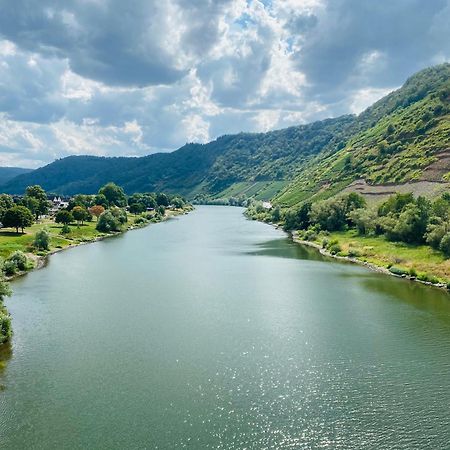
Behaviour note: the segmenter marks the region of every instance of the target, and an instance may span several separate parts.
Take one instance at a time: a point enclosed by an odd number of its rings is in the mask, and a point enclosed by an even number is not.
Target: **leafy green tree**
[[[111,208],[111,210],[110,210],[113,216],[118,220],[121,225],[125,224],[128,220],[127,214],[125,210],[120,208]]]
[[[50,236],[49,232],[45,229],[41,229],[36,232],[33,244],[34,247],[40,250],[48,250],[49,248],[50,240]]]
[[[174,207],[178,209],[182,209],[185,205],[185,203],[183,199],[179,197],[173,197],[171,201],[171,203]],[[239,203],[239,200],[236,200],[236,204]]]
[[[43,215],[48,213],[49,208],[49,204],[45,190],[39,185],[32,186],[27,186],[24,198],[33,198],[37,200],[38,204],[36,210],[35,209],[36,220],[38,219],[39,215]]]
[[[0,194],[0,222],[4,221],[3,220],[4,215],[8,209],[12,208],[14,205],[14,203],[11,196],[7,194]]]
[[[107,201],[109,206],[125,207],[127,204],[127,200],[124,192],[122,188],[111,181],[101,188],[98,193],[104,195]]]
[[[95,205],[99,205],[104,207],[104,208],[108,207],[108,201],[104,194],[99,194],[95,195],[93,202]]]
[[[444,254],[447,258],[450,257],[450,233],[446,233],[441,240],[439,248]]]
[[[134,203],[130,205],[129,208],[130,213],[135,214],[139,214],[145,211],[145,205],[142,203]]]
[[[32,225],[35,219],[29,209],[21,205],[17,205],[7,210],[4,216],[3,221],[3,225],[6,227],[10,227],[15,228],[17,233],[19,233],[19,227],[23,234],[24,228]]]
[[[103,232],[120,231],[121,225],[118,219],[114,216],[110,210],[106,210],[99,216],[96,228],[98,231]]]
[[[61,209],[63,210],[58,211],[55,216],[55,222],[58,223],[62,223],[63,225],[67,225],[73,222],[74,218],[71,212],[66,209]]]
[[[76,206],[71,210],[74,219],[79,223],[77,224],[83,224],[84,221],[88,219],[90,215],[88,211],[82,206]]]
[[[376,229],[378,216],[376,211],[373,209],[363,208],[355,209],[348,214],[348,216],[351,222],[356,228],[360,235],[366,235],[375,232]]]
[[[426,241],[428,245],[435,249],[439,249],[441,242],[443,238],[450,230],[450,222],[443,221],[438,218],[433,218],[429,221],[433,223],[428,223],[426,234]]]
[[[311,210],[311,203],[303,203],[300,208],[293,210],[288,210],[285,216],[285,223],[284,227],[286,231],[294,230],[298,230],[307,229],[311,223],[309,215]]]
[[[169,206],[169,199],[165,193],[158,193],[156,196],[156,202],[158,206],[162,206],[166,207]]]

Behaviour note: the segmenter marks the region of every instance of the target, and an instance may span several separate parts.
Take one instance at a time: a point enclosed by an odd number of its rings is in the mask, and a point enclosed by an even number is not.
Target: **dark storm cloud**
[[[47,55],[67,58],[72,70],[80,75],[109,85],[130,86],[141,86],[157,84],[171,84],[183,77],[195,56],[204,55],[214,43],[218,37],[217,25],[222,9],[229,1],[200,1],[116,0],[84,0],[65,2],[54,0],[17,0],[13,1],[1,0],[0,35],[25,49]]]

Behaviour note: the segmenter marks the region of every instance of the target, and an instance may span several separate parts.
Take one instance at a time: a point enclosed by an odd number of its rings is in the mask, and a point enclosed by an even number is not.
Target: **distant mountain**
[[[22,193],[29,184],[40,184],[48,191],[63,194],[94,193],[106,182],[113,181],[123,186],[127,193],[142,191],[159,191],[178,192],[190,198],[203,194],[215,197],[245,195],[263,199],[273,198],[276,203],[292,206],[310,198],[325,198],[333,195],[358,180],[365,179],[357,186],[396,184],[423,181],[434,183],[450,182],[450,64],[446,63],[422,71],[411,77],[402,87],[383,98],[358,116],[349,115],[265,133],[243,133],[223,136],[207,144],[188,144],[171,153],[161,153],[139,158],[112,158],[85,156],[73,156],[62,159],[29,173],[22,174],[6,182],[0,190],[10,193]]]
[[[0,167],[0,185],[2,185],[8,182],[12,179],[19,175],[28,173],[32,171],[32,169],[23,168],[15,167]]]

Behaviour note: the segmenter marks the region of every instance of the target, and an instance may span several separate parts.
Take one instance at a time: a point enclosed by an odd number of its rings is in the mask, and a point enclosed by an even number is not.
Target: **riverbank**
[[[427,246],[415,246],[402,243],[389,242],[382,237],[373,237],[359,236],[351,231],[315,235],[307,239],[296,231],[291,233],[293,241],[299,244],[315,248],[324,256],[365,266],[371,270],[381,273],[402,278],[447,290],[450,276],[450,262],[443,255]]]

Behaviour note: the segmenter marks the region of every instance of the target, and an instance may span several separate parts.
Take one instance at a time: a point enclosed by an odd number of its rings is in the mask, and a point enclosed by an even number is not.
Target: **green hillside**
[[[407,80],[403,87],[383,98],[358,116],[344,116],[266,133],[243,133],[223,136],[207,144],[188,144],[171,153],[161,153],[139,158],[111,158],[87,156],[73,156],[56,161],[42,168],[18,176],[3,184],[2,191],[14,194],[23,192],[28,185],[40,184],[48,191],[63,194],[92,193],[108,181],[113,181],[124,187],[127,193],[143,191],[163,191],[180,193],[190,198],[206,195],[214,198],[244,195],[264,200],[273,198],[276,203],[287,206],[296,205],[308,198],[327,198],[342,190],[355,180],[364,179],[368,186],[381,186],[411,182],[443,183],[450,176],[450,63],[421,71]]]
[[[450,64],[444,64],[420,72],[409,79],[403,87],[380,100],[357,117],[354,127],[357,131],[349,138],[344,148],[328,155],[323,153],[318,154],[280,194],[275,197],[276,202],[289,206],[300,203],[308,198],[327,198],[341,190],[351,182],[358,179],[364,179],[371,185],[402,184],[408,182],[426,181],[434,183],[439,183],[447,180],[450,167]]]
[[[109,181],[113,181],[124,187],[127,193],[143,191],[163,191],[180,193],[190,197],[201,194],[220,197],[224,193],[242,194],[262,198],[271,198],[283,187],[297,175],[307,162],[320,153],[330,151],[342,145],[342,138],[354,124],[355,118],[351,116],[344,116],[339,118],[327,120],[266,133],[243,133],[223,136],[207,144],[187,144],[175,152],[155,154],[139,158],[111,158],[87,156],[73,156],[58,160],[44,167],[17,177],[4,185],[2,191],[14,194],[23,192],[28,185],[39,184],[48,191],[64,194],[87,193],[97,192],[100,186]]]

